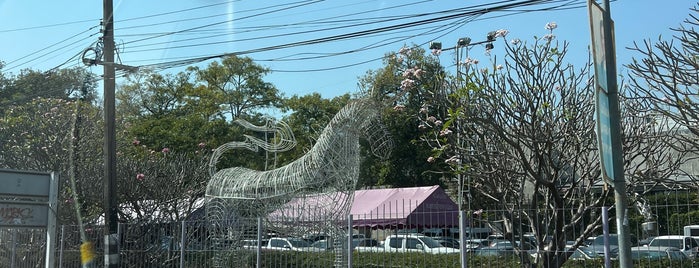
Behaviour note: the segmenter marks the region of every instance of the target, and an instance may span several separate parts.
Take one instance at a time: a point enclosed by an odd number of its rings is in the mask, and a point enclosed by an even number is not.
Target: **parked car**
[[[358,247],[378,247],[379,243],[375,239],[365,238],[352,238],[352,248],[355,249]],[[312,247],[322,250],[332,250],[335,246],[331,239],[321,239],[311,244]],[[346,241],[343,241],[342,244],[343,248],[346,248]]]
[[[591,260],[603,258],[601,256],[587,246],[582,246],[575,249],[575,251],[569,256],[568,260]],[[572,250],[572,247],[566,247],[567,250]]]
[[[307,241],[301,238],[296,238],[290,237],[286,238],[278,237],[274,237],[269,239],[267,244],[265,248],[267,250],[280,250],[303,251],[313,251],[317,250],[310,245]]]
[[[648,245],[650,247],[672,247],[677,248],[689,258],[693,259],[697,256],[697,252],[699,249],[699,244],[692,236],[675,235],[656,236]]]
[[[459,241],[456,239],[449,237],[445,237],[441,236],[443,237],[432,237],[435,241],[439,242],[441,245],[446,247],[459,249],[460,247]]]
[[[592,240],[591,244],[587,246],[593,251],[596,252],[599,256],[604,257],[604,235],[599,235]],[[619,242],[618,241],[618,234],[609,234],[609,248],[610,258],[616,258],[618,255]]]
[[[429,237],[421,234],[401,234],[397,235],[391,235],[385,238],[383,243],[383,247],[374,247],[356,248],[357,251],[386,252],[421,252],[433,254],[450,253],[459,253],[458,249],[442,246],[440,243]]]
[[[469,239],[471,240],[466,240],[466,242],[468,246],[468,248],[473,249],[475,249],[487,247],[490,245],[490,241],[486,239]]]
[[[241,247],[244,249],[256,250],[258,246],[258,240],[256,239],[246,239],[242,241],[242,243]],[[260,247],[263,248],[268,244],[268,240],[267,239],[263,239],[261,243]]]
[[[679,248],[662,246],[639,246],[631,248],[631,256],[632,260],[660,260],[664,259],[675,260],[687,260],[688,258]]]

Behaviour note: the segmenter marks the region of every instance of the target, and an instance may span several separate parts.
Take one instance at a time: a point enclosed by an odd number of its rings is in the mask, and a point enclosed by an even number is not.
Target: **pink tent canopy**
[[[354,192],[354,199],[350,210],[353,220],[353,227],[388,228],[431,228],[454,227],[458,226],[458,207],[445,192],[441,187],[437,186],[360,190]],[[341,193],[328,193],[300,198],[295,198],[279,209],[269,215],[270,219],[282,222],[309,223],[320,220],[324,220],[324,216],[336,214],[330,212],[336,210],[338,204],[334,204],[332,200],[339,200],[333,196]]]
[[[436,186],[401,188],[359,190],[355,191],[354,201],[350,211],[353,217],[353,226],[358,227],[387,228],[407,228],[420,227],[424,228],[437,227],[451,227],[458,226],[458,207],[440,186]]]

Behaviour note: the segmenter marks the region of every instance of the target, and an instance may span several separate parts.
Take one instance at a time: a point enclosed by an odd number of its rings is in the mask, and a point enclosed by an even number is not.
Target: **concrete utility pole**
[[[115,76],[114,55],[115,46],[114,41],[113,12],[113,0],[103,0],[103,44],[104,46],[103,63],[104,99],[104,118],[105,124],[104,157],[104,198],[105,226],[108,232],[104,238],[105,267],[110,268],[115,268],[119,267],[118,232],[116,186],[116,149],[115,126]]]

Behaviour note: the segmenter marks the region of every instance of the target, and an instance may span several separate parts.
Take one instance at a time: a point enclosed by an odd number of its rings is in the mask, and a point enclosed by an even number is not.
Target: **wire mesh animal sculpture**
[[[267,220],[276,230],[291,229],[298,231],[318,230],[335,237],[335,265],[343,265],[347,258],[341,246],[344,224],[352,202],[359,174],[360,156],[360,139],[367,139],[374,155],[384,158],[388,157],[393,147],[393,142],[387,130],[381,121],[381,103],[369,98],[352,100],[334,116],[320,135],[313,147],[303,156],[285,166],[266,171],[259,171],[241,167],[225,168],[214,173],[206,188],[207,208],[207,216],[209,220],[223,222],[226,226],[221,224],[213,229],[220,230],[219,234],[231,236],[231,228],[240,235],[246,228],[254,227],[253,220],[258,217],[265,218],[274,213],[274,222]],[[317,219],[321,219],[321,223],[309,227],[298,220],[301,215],[312,215]],[[248,141],[256,140],[247,137]]]

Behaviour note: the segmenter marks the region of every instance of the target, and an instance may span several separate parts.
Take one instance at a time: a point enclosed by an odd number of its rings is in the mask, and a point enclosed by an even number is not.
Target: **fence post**
[[[64,267],[62,266],[63,258],[64,243],[65,225],[61,225],[60,245],[59,248],[59,258],[58,267],[60,268]]]
[[[461,268],[468,268],[468,249],[465,247],[469,244],[465,238],[466,236],[466,224],[467,216],[466,212],[460,206],[459,211],[459,232],[460,254],[460,258]],[[468,224],[469,226],[469,239],[471,239],[471,232],[472,228],[471,223],[471,219]]]
[[[180,242],[180,268],[184,268],[185,252],[185,248],[186,238],[185,240],[186,234],[186,223],[187,222],[183,221],[181,223],[181,228],[180,233],[181,237]]]
[[[15,268],[15,261],[17,252],[17,235],[18,229],[14,228],[12,233],[12,237],[11,256],[11,262],[10,266],[11,268]]]
[[[347,244],[348,242],[347,253],[348,253],[347,258],[347,262],[348,266],[346,267],[351,268],[352,266],[352,259],[353,255],[352,242],[353,241],[352,237],[353,233],[352,229],[353,225],[353,218],[352,214],[348,214],[347,220],[348,234],[347,238],[348,236]]]
[[[262,240],[262,236],[263,222],[261,217],[257,217],[257,237],[256,258],[256,266],[257,268],[261,268],[261,256]]]
[[[604,250],[605,264],[605,268],[611,268],[610,257],[609,234],[608,213],[608,207],[604,206],[602,208],[602,218],[603,232]]]

